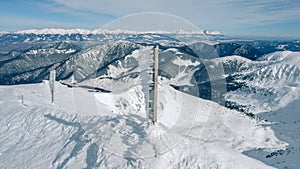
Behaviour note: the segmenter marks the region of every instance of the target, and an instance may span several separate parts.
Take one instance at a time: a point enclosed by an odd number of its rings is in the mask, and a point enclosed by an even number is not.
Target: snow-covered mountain
[[[207,35],[221,35],[221,33],[217,31],[208,30],[204,30],[203,33]]]
[[[118,29],[114,30],[97,29],[93,30],[79,29],[61,29],[51,28],[47,28],[45,29],[39,29],[41,30],[35,29],[24,30],[13,32],[16,34],[58,34],[62,35],[71,34],[150,34],[148,33],[157,34],[197,34],[216,35],[221,35],[221,33],[217,31],[205,30],[204,31],[198,30],[182,30],[184,29],[172,30],[168,31],[164,30],[143,31],[135,31]],[[10,32],[6,32],[4,33],[8,33]]]
[[[54,105],[50,104],[48,82],[39,84],[10,86],[1,86],[1,100],[0,104],[1,110],[1,125],[0,164],[1,168],[107,168],[190,168],[198,167],[203,168],[272,168],[261,162],[242,154],[242,152],[256,148],[266,148],[270,152],[285,148],[287,144],[278,140],[270,128],[262,126],[259,121],[250,118],[239,112],[227,109],[215,103],[197,98],[177,91],[167,85],[160,85],[160,105],[159,124],[151,125],[146,118],[143,93],[140,87],[136,86],[127,91],[116,93],[92,93],[80,88],[74,89],[56,83],[56,100]],[[185,127],[191,127],[189,123],[184,123],[183,117],[189,118],[189,112],[196,113],[197,119],[188,119],[193,121],[193,126],[189,132]],[[77,99],[73,99],[72,94],[81,99],[80,103],[85,104],[85,108],[76,103]],[[193,109],[190,105],[198,105],[198,109]],[[95,110],[95,114],[90,114]],[[218,114],[212,116],[214,112]],[[182,105],[177,107],[173,105]]]
[[[262,57],[257,61],[253,61],[242,59],[239,57],[233,58],[229,58],[227,62],[243,62],[239,68],[240,70],[233,75],[237,82],[243,84],[241,88],[231,91],[226,94],[226,99],[230,105],[251,114],[254,114],[261,119],[273,122],[273,123],[269,125],[275,132],[277,137],[289,144],[287,149],[278,151],[271,153],[267,153],[261,149],[257,149],[246,152],[247,155],[260,159],[267,164],[273,165],[279,168],[297,168],[300,155],[299,148],[299,122],[300,118],[299,113],[299,106],[300,72],[300,67],[299,62],[300,56],[300,52],[276,52]]]
[[[299,116],[300,64],[299,41],[244,41],[231,39],[216,32],[188,33],[179,30],[174,34],[163,33],[105,32],[91,33],[85,30],[44,29],[46,30],[33,30],[14,33],[3,33],[0,37],[0,149],[0,168],[182,168],[298,168],[300,155],[299,142]],[[150,75],[152,60],[153,45],[159,45],[159,107],[158,124],[152,125],[149,120],[148,107]],[[55,68],[57,76],[55,103],[50,105],[50,94],[48,80],[49,72]]]

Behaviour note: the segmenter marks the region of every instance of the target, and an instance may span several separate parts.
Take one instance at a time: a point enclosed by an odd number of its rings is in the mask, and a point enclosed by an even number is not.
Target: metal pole
[[[54,99],[55,87],[56,75],[56,71],[55,70],[51,70],[50,73],[50,77],[49,82],[51,94],[51,103],[54,103]]]
[[[153,107],[153,123],[155,124],[157,121],[157,110],[158,94],[158,46],[156,46],[158,45],[154,46],[153,51],[154,49],[154,90]]]

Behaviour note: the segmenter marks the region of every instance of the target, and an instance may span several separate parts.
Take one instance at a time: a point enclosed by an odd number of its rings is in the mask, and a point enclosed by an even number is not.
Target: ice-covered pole
[[[152,118],[153,123],[156,123],[157,121],[157,110],[158,94],[158,47],[156,44],[153,49],[154,57],[154,80],[153,78],[154,83],[154,87],[153,92],[154,92],[153,105],[153,120]]]
[[[51,95],[51,103],[54,103],[54,99],[55,89],[56,73],[56,71],[55,70],[51,70],[50,73],[49,83]]]

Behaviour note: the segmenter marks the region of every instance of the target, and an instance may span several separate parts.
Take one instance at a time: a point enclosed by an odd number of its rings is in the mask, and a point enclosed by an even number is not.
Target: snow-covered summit
[[[217,31],[203,30],[205,31],[199,30],[185,30],[181,29],[173,30],[159,30],[139,31],[135,31],[119,29],[114,30],[96,29],[92,30],[82,29],[69,29],[51,28],[47,28],[43,29],[34,29],[22,30],[14,32],[16,34],[59,34],[63,35],[68,34],[144,34],[149,33],[168,34],[196,34],[215,35],[220,35],[221,33]]]
[[[5,31],[0,31],[0,35],[7,34],[11,32]]]
[[[78,29],[59,29],[51,28],[47,28],[45,29],[32,29],[17,31],[13,33],[18,34],[90,34],[91,31],[90,30]]]
[[[222,34],[218,31],[208,30],[204,30],[203,33],[207,35],[220,35]]]
[[[271,53],[264,56],[258,59],[259,60],[264,61],[262,60],[269,61],[280,61],[286,59],[288,57],[299,57],[299,52],[285,51],[280,51],[272,53]]]
[[[160,86],[160,108],[159,125],[148,125],[143,122],[144,116],[133,111],[143,107],[143,98],[138,87],[119,93],[93,93],[80,88],[73,89],[56,83],[56,100],[54,105],[49,103],[50,96],[47,82],[38,84],[11,86],[0,86],[0,115],[1,119],[0,128],[0,168],[103,168],[135,168],[248,168],[260,168],[269,169],[273,168],[255,159],[246,156],[241,152],[257,148],[265,148],[272,150],[286,147],[287,144],[278,140],[270,128],[259,125],[259,122],[237,112],[225,108],[215,103],[194,97],[177,91],[168,85]],[[186,130],[183,126],[189,123],[179,123],[173,111],[185,112],[180,115],[188,115],[193,109],[194,105],[198,105],[199,116],[195,119],[190,132],[185,132],[185,138],[175,142],[173,138],[177,139],[182,137],[182,131]],[[206,137],[210,134],[211,126],[220,124],[211,137],[211,141],[205,141]],[[88,115],[93,104],[97,104],[98,114]],[[218,121],[213,118],[209,120],[210,112],[207,107],[211,108],[212,113],[222,118]],[[85,105],[83,111],[77,107],[82,100]],[[166,147],[168,151],[152,156]],[[119,110],[127,114],[116,115]],[[166,122],[175,122],[175,126],[170,123],[166,126]],[[70,97],[77,98],[73,101]],[[73,114],[75,109],[77,115]],[[131,92],[131,96],[126,92]]]

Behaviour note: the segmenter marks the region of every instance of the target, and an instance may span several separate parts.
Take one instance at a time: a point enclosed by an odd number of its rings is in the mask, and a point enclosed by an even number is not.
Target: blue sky
[[[172,22],[166,17],[154,16],[159,20],[177,28],[185,22],[188,21],[200,29],[206,29],[217,30],[226,35],[240,35],[282,37],[300,38],[300,0],[262,0],[258,1],[254,0],[186,0],[149,0],[145,1],[139,0],[48,0],[12,0],[6,1],[2,0],[0,3],[0,31],[13,31],[26,29],[57,28],[74,28],[93,29],[100,28],[104,25],[121,17],[129,19],[125,16],[135,13],[148,12],[159,12],[171,14],[186,19],[181,21],[177,18]],[[149,29],[149,25],[143,23],[144,19],[127,22],[123,21],[123,27],[126,22],[126,28],[136,28],[143,29],[142,26],[144,25],[145,29]]]

